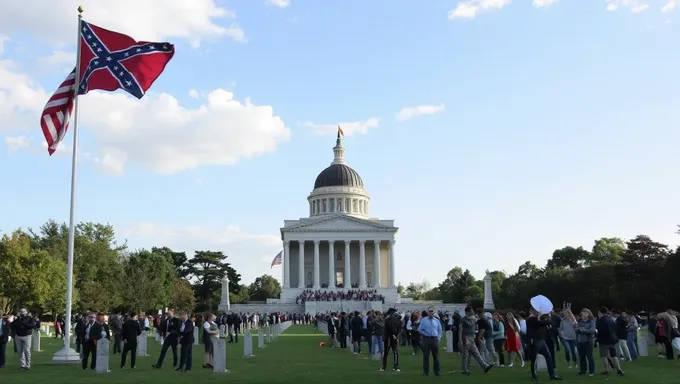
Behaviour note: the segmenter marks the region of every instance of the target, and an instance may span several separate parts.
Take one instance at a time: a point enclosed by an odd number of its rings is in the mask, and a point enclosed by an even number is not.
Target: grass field
[[[473,375],[466,377],[460,375],[460,358],[456,354],[441,353],[442,377],[422,377],[421,356],[412,356],[410,348],[401,350],[401,373],[379,372],[380,363],[369,358],[366,353],[359,356],[353,355],[346,349],[319,348],[319,342],[326,339],[310,326],[294,326],[263,349],[257,349],[257,337],[253,341],[255,357],[243,358],[243,344],[229,344],[228,355],[228,373],[216,374],[202,368],[203,346],[194,346],[194,370],[189,373],[178,373],[173,371],[166,360],[165,366],[159,371],[150,367],[158,357],[160,346],[149,337],[149,357],[138,357],[136,370],[119,370],[119,355],[112,355],[110,365],[111,373],[98,375],[89,371],[81,371],[79,366],[58,366],[51,363],[52,354],[61,346],[61,342],[44,336],[41,341],[43,352],[33,353],[32,370],[26,372],[18,370],[18,358],[8,344],[7,367],[0,371],[0,382],[16,384],[27,383],[65,384],[122,383],[150,384],[160,382],[176,384],[187,383],[251,383],[255,384],[290,383],[309,384],[314,383],[333,384],[337,383],[350,384],[385,382],[391,384],[437,381],[468,383],[504,383],[531,382],[528,368],[495,368],[485,376],[477,367],[473,367]],[[625,377],[610,377],[609,382],[650,384],[662,383],[667,384],[680,382],[680,362],[662,360],[655,357],[647,357],[624,365]],[[576,369],[567,369],[562,354],[558,360],[558,373],[568,382],[604,382],[605,378],[599,374],[595,377],[578,377]],[[541,373],[541,381],[547,381],[547,373]],[[598,374],[601,370],[601,364],[596,361]]]

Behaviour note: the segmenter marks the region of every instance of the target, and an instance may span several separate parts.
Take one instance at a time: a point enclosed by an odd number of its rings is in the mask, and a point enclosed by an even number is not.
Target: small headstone
[[[258,331],[258,348],[263,348],[265,347],[264,340],[264,333],[262,328],[259,328]]]
[[[220,325],[219,328],[219,337],[221,338],[225,337],[226,330],[226,326],[224,325]]]
[[[104,338],[97,341],[97,353],[95,369],[95,373],[106,373],[110,372],[109,367],[109,363],[110,343],[108,339]]]
[[[41,345],[40,340],[41,342],[40,332],[34,332],[32,335],[32,351],[35,352],[41,352]]]
[[[353,353],[353,346],[352,341],[350,336],[346,336],[346,344],[351,353],[352,351]]]
[[[155,340],[156,342],[160,342],[161,337],[160,333],[156,332],[155,333]]]
[[[253,346],[252,333],[249,331],[247,331],[244,336],[244,341],[243,339],[244,347],[244,357],[252,357],[253,355]]]
[[[271,327],[267,327],[267,331],[266,340],[267,343],[271,343]]]
[[[227,350],[226,344],[226,340],[222,338],[217,338],[213,337],[213,373],[223,373],[227,372],[227,366],[226,362],[227,356],[226,354]]]
[[[537,372],[542,372],[547,371],[547,363],[544,356],[539,354],[536,357],[536,364],[535,368]]]
[[[376,350],[372,355],[372,360],[382,360],[382,356],[380,352]]]
[[[75,345],[76,343],[76,337],[75,335],[71,335],[70,338],[70,343],[71,345]]]
[[[193,329],[194,345],[197,346],[199,345],[199,329],[198,327],[194,327]]]
[[[139,337],[138,335],[137,352],[137,356],[148,356],[147,349],[147,333],[146,331],[142,331],[140,335]]]
[[[450,329],[448,332],[447,330],[445,334],[446,340],[446,352],[451,353],[453,353],[454,349],[453,348],[453,333]]]
[[[647,334],[649,333],[645,330],[642,331],[638,331],[638,342],[637,340],[638,354],[639,356],[646,357],[649,355],[648,346],[648,339]]]

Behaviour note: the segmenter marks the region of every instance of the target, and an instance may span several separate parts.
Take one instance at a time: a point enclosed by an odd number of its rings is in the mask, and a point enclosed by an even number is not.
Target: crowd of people
[[[363,290],[355,289],[344,291],[327,291],[307,289],[296,297],[296,304],[303,304],[306,302],[327,302],[344,300],[347,301],[378,301],[384,304],[385,297],[377,292],[376,290]]]
[[[482,309],[474,310],[468,306],[463,314],[436,313],[431,307],[427,311],[399,314],[394,308],[383,314],[379,311],[318,314],[315,321],[324,323],[329,335],[329,346],[348,347],[346,340],[349,335],[354,353],[362,353],[362,342],[368,344],[368,354],[380,354],[382,359],[381,370],[385,370],[390,351],[393,356],[393,371],[400,371],[397,343],[402,346],[411,346],[413,355],[423,353],[423,374],[429,375],[429,355],[433,358],[433,371],[436,376],[440,374],[439,343],[446,331],[451,331],[454,352],[462,354],[462,374],[469,375],[471,358],[486,373],[494,367],[523,367],[530,360],[531,378],[537,381],[536,362],[538,355],[543,356],[550,380],[563,380],[556,372],[558,364],[556,352],[563,348],[567,367],[578,369],[578,374],[594,376],[596,372],[596,351],[604,375],[614,372],[624,376],[621,361],[632,361],[638,358],[638,330],[643,319],[625,311],[601,308],[595,313],[585,308],[574,315],[569,308],[540,315],[532,308],[528,312],[487,312]],[[652,316],[648,319],[649,330],[660,349],[659,358],[674,359],[672,341],[680,336],[678,329],[678,314],[671,310]]]

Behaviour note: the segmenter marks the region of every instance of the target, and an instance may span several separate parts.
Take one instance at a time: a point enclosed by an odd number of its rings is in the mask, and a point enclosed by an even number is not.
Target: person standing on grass
[[[140,336],[142,331],[138,321],[138,317],[136,313],[132,312],[129,317],[121,326],[121,333],[119,336],[122,340],[123,346],[121,356],[120,369],[125,369],[127,354],[130,353],[130,366],[133,370],[136,365],[136,357],[138,341],[138,336]]]
[[[492,327],[492,332],[494,347],[496,354],[497,359],[496,363],[501,367],[505,367],[505,362],[504,349],[506,341],[506,335],[505,326],[500,313],[497,312],[493,314],[491,325]]]
[[[393,355],[393,372],[400,372],[399,363],[399,356],[398,347],[399,343],[398,338],[402,328],[403,323],[401,317],[394,308],[389,308],[385,321],[384,338],[384,345],[385,343],[384,353],[382,357],[382,361],[381,372],[386,370],[388,355],[391,349]]]
[[[352,342],[354,350],[354,354],[358,354],[361,353],[361,340],[363,329],[363,322],[359,312],[355,311],[353,316],[350,322],[350,326],[352,338]]]
[[[429,373],[429,355],[432,354],[434,376],[440,376],[439,345],[442,335],[442,330],[441,321],[434,317],[434,309],[430,306],[427,311],[427,317],[423,317],[420,321],[417,330],[421,337],[423,356],[423,374],[428,377]]]
[[[179,319],[175,318],[172,309],[166,312],[166,317],[161,326],[161,333],[163,337],[163,343],[159,358],[156,364],[151,367],[159,369],[161,368],[168,349],[172,349],[173,359],[173,367],[176,368],[178,364],[178,359],[177,348],[179,336],[179,330],[181,325]]]
[[[590,376],[595,376],[595,362],[593,352],[595,337],[597,332],[594,317],[592,313],[589,309],[585,308],[580,311],[580,317],[576,329],[578,345],[579,363],[580,368],[579,373],[580,376],[586,375],[586,367]]]
[[[179,331],[179,343],[181,347],[180,360],[179,365],[176,370],[179,372],[189,372],[192,368],[192,349],[194,341],[194,323],[188,316],[186,311],[182,311],[178,314],[180,315],[181,325]]]
[[[487,364],[483,359],[476,345],[477,323],[473,308],[469,306],[465,308],[465,316],[461,318],[458,337],[459,343],[459,349],[462,355],[462,374],[466,375],[470,375],[470,357],[474,358],[481,369],[486,373],[493,368],[493,364]]]
[[[384,336],[385,320],[381,312],[376,312],[374,317],[371,321],[371,325],[373,330],[373,344],[374,352],[378,352],[382,358],[384,351]]]
[[[612,366],[616,369],[618,375],[622,376],[623,374],[617,354],[616,347],[618,340],[616,333],[616,326],[615,321],[609,314],[609,310],[603,306],[598,312],[598,318],[596,322],[597,335],[596,338],[599,348],[600,359],[602,359],[604,367],[603,375],[608,375],[610,362]]]
[[[531,308],[529,318],[527,318],[527,326],[528,354],[531,361],[531,374],[534,381],[538,380],[536,373],[536,359],[539,354],[545,358],[548,372],[551,380],[562,380],[562,378],[556,375],[552,357],[546,340],[551,336],[550,334],[552,325],[550,321],[549,317],[545,316],[539,320],[539,313],[533,308]]]
[[[0,369],[4,368],[6,363],[6,347],[9,339],[10,331],[10,323],[8,318],[0,311]]]

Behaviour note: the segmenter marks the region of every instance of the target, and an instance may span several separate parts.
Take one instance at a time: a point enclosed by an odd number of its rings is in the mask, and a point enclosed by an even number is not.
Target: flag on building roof
[[[78,87],[78,95],[83,95],[92,90],[114,91],[121,88],[140,100],[164,70],[166,65],[174,55],[174,46],[166,42],[138,42],[129,36],[108,30],[81,20],[80,25],[80,47]],[[48,151],[51,156],[65,136],[74,106],[75,96],[75,69],[67,77],[47,103],[41,116],[41,126],[48,145]]]
[[[283,250],[276,255],[272,261],[270,268],[273,268],[273,266],[282,264],[282,256]]]
[[[340,126],[338,124],[338,131],[339,135],[344,136],[344,132]]]

